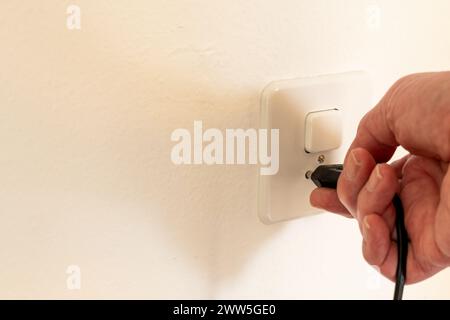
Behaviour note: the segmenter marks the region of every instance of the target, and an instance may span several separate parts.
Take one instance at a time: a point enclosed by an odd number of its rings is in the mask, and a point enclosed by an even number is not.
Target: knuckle
[[[382,102],[380,105],[381,110],[385,117],[387,125],[391,128],[395,128],[397,120],[397,106],[402,105],[397,102],[405,95],[405,94],[411,87],[415,82],[421,78],[420,74],[411,74],[402,77],[395,82],[390,88],[384,97],[383,96]]]

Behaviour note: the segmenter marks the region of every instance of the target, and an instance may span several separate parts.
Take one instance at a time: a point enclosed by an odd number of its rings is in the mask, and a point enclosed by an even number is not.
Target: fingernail
[[[351,151],[350,154],[349,161],[346,168],[345,169],[346,176],[348,180],[353,180],[356,176],[358,172],[361,165],[361,163],[358,158],[355,151]]]
[[[368,216],[366,216],[363,220],[364,225],[367,230],[370,230],[370,225],[368,221]]]
[[[381,165],[377,165],[375,168],[374,172],[371,175],[368,182],[367,181],[366,189],[370,192],[371,192],[375,191],[376,187],[383,177],[381,173],[380,166]]]
[[[363,223],[363,230],[362,234],[364,239],[367,240],[367,235],[370,229],[370,225],[368,221],[368,216],[366,216],[365,218],[364,216]]]

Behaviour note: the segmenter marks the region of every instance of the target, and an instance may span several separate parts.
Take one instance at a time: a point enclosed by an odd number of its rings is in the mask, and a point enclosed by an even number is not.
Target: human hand
[[[360,123],[357,134],[344,161],[344,170],[338,182],[337,191],[323,188],[314,190],[310,198],[311,204],[316,207],[357,219],[363,238],[363,254],[369,264],[377,266],[383,275],[394,281],[397,264],[397,253],[395,223],[395,209],[392,202],[395,193],[399,194],[403,204],[405,215],[405,223],[410,239],[407,266],[407,283],[415,283],[430,277],[450,265],[450,172],[449,168],[450,156],[450,72],[409,75],[399,80],[388,92],[378,105],[365,116]],[[390,160],[399,144],[409,151],[409,155],[389,165],[385,163]]]

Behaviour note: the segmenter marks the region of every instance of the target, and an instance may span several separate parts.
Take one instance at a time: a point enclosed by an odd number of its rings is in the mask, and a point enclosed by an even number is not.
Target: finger
[[[449,119],[448,106],[450,99],[448,92],[450,85],[450,72],[442,72],[438,73],[426,73],[410,75],[401,79],[395,83],[375,108],[370,111],[363,119],[359,125],[357,135],[349,150],[360,147],[367,149],[374,157],[378,163],[387,162],[392,156],[397,146],[401,145],[412,153],[420,155],[438,158],[446,161],[450,161],[450,142],[447,138],[450,134],[450,128],[446,119]]]
[[[377,214],[371,214],[364,217],[362,224],[363,246],[363,256],[369,264],[377,266],[381,268],[385,262],[391,249],[391,244],[390,231],[385,221]],[[386,275],[391,279],[392,275],[389,271]]]
[[[369,152],[363,149],[358,148],[351,151],[349,156],[344,163],[344,169],[338,181],[337,189],[337,193],[340,201],[353,216],[356,217],[357,198],[360,191],[368,179],[375,165],[375,161]]]
[[[408,161],[404,167],[404,171],[405,175],[401,182],[402,186],[401,194],[403,207],[405,212],[405,225],[412,243],[415,244],[421,244],[422,249],[427,248],[425,254],[417,255],[423,265],[428,261],[433,260],[435,264],[440,264],[446,261],[439,249],[434,246],[439,246],[437,240],[438,230],[443,226],[447,229],[449,224],[439,220],[439,214],[442,202],[449,196],[440,193],[444,186],[440,162],[436,160],[413,156]],[[421,220],[421,224],[416,222]],[[429,249],[434,248],[434,250]]]
[[[383,219],[378,214],[373,214],[365,217],[363,223],[363,253],[364,257],[369,264],[376,266],[383,275],[392,281],[396,281],[396,273],[398,261],[397,251],[398,252],[397,242],[391,240],[389,236],[389,228]],[[409,243],[408,250],[406,277],[406,284],[411,284],[421,281],[442,270],[442,267],[432,267],[424,268],[418,261],[413,247]]]
[[[436,232],[435,239],[438,246],[440,250],[447,259],[448,263],[450,263],[450,197],[448,196],[450,193],[450,170],[447,168],[447,172],[442,182],[440,202],[437,210],[436,221]]]
[[[399,159],[394,161],[390,164],[394,169],[396,173],[398,179],[401,179],[403,176],[403,168],[406,163],[411,156],[411,154],[409,154]]]
[[[352,150],[355,148],[364,148],[371,154],[372,154],[377,163],[386,162],[391,158],[395,151],[398,144],[393,133],[387,123],[385,112],[381,101],[376,107],[366,114],[359,124],[356,136],[349,149]],[[346,157],[347,160],[348,155]]]
[[[391,235],[395,228],[395,218],[396,216],[395,209],[392,204],[392,200],[399,189],[399,183],[394,168],[386,164],[378,164],[372,172],[370,178],[361,190],[358,196],[357,207],[357,218],[360,224],[360,225],[366,216],[376,214],[383,218]]]
[[[336,190],[332,189],[322,188],[318,188],[313,191],[310,196],[310,202],[312,206],[327,211],[339,214],[344,216],[348,218],[352,218],[351,214],[348,211],[342,204],[339,200],[337,194]]]
[[[439,190],[439,186],[441,185],[446,172],[442,170],[442,164],[440,161],[430,158],[414,156],[410,156],[404,165],[403,170],[406,174],[404,180],[403,178],[402,184],[406,186],[411,184],[420,185],[416,183],[421,181],[425,178],[430,181],[430,183],[434,184],[434,188],[428,189],[431,194],[436,194],[436,191]]]

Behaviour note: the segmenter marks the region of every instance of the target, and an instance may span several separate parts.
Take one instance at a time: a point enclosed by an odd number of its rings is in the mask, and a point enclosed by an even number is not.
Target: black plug
[[[324,165],[320,166],[312,173],[310,177],[316,186],[320,188],[326,188],[337,189],[337,182],[341,173],[343,170],[343,165],[339,164],[334,165]]]

